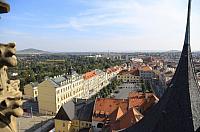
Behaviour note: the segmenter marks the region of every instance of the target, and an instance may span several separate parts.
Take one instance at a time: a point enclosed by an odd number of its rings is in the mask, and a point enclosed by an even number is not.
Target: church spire
[[[187,23],[185,35],[185,39],[183,48],[179,62],[178,67],[177,65],[176,71],[170,84],[162,97],[158,103],[151,109],[146,113],[143,119],[133,126],[123,131],[134,132],[194,132],[199,130],[200,124],[200,90],[196,78],[193,64],[191,51],[190,46],[190,24],[191,4],[191,0],[189,0],[188,9]]]
[[[184,44],[189,45],[190,45],[190,23],[191,9],[191,0],[189,0],[188,6],[188,10],[187,23],[186,28],[185,39]]]

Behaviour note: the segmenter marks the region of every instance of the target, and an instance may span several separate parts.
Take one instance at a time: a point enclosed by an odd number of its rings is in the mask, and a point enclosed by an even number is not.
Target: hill
[[[51,52],[41,50],[30,48],[28,49],[26,49],[17,51],[17,54],[50,54]]]

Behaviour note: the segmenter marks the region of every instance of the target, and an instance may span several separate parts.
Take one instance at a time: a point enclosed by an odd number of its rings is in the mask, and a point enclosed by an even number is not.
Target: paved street
[[[130,92],[133,90],[128,88],[122,88],[124,89],[119,89],[119,93],[115,94],[117,93],[114,93],[114,98],[119,99],[126,99],[128,96],[129,92]]]
[[[29,116],[25,117],[23,117],[17,118],[18,131],[21,132],[30,132],[36,129],[37,128],[41,127],[50,119],[54,117],[50,116],[33,116],[32,118]]]
[[[135,89],[128,88],[124,88],[122,89],[118,89],[119,91],[119,93],[114,93],[114,98],[119,99],[126,99],[127,98],[129,93],[135,91]]]

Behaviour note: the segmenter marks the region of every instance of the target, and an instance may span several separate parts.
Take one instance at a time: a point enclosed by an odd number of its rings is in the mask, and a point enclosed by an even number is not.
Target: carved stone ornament
[[[0,132],[17,132],[16,117],[19,117],[23,115],[23,110],[20,106],[22,105],[22,94],[19,90],[19,85],[20,81],[18,80],[9,80],[7,74],[7,68],[10,67],[15,67],[17,64],[17,59],[15,55],[16,54],[16,50],[15,43],[3,44],[0,43]]]

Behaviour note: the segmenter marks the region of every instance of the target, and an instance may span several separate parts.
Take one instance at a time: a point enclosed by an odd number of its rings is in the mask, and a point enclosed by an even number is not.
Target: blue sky
[[[128,51],[158,50],[164,50],[181,49],[183,44],[185,28],[187,8],[187,0],[108,0],[58,0],[33,0],[7,0],[11,6],[11,13],[1,15],[0,26],[0,40],[4,43],[13,42],[13,41],[17,43],[17,49],[34,48],[51,51],[64,51],[68,52],[75,51]],[[200,50],[200,46],[199,42],[200,38],[200,0],[193,0],[192,6],[191,44],[193,50]]]

